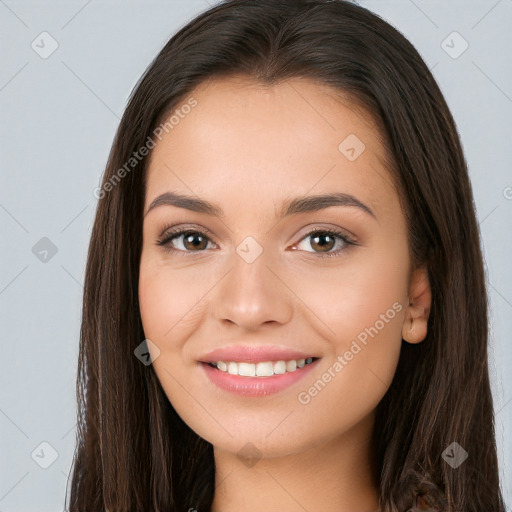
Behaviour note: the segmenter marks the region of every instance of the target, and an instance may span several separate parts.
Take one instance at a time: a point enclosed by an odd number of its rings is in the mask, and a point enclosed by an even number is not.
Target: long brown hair
[[[218,4],[180,29],[157,55],[134,88],[116,134],[103,177],[89,249],[85,279],[77,381],[78,421],[76,448],[68,506],[70,511],[210,511],[215,485],[213,447],[183,423],[164,394],[151,365],[145,366],[133,353],[144,339],[138,303],[138,284],[147,158],[136,153],[154,137],[159,124],[189,99],[194,87],[207,79],[241,73],[268,85],[293,77],[308,78],[333,87],[371,113],[386,144],[392,174],[408,224],[411,257],[415,265],[427,265],[433,295],[427,337],[421,344],[403,344],[395,377],[377,409],[374,442],[382,512],[404,512],[414,505],[417,495],[444,512],[504,512],[495,445],[493,406],[488,373],[488,305],[480,238],[468,172],[456,126],[436,81],[414,47],[392,26],[366,9],[344,0],[232,0]],[[459,467],[447,463],[442,454],[455,442],[470,455]]]

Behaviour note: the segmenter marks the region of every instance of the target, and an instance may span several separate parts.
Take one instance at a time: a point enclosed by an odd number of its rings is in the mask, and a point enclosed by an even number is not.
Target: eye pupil
[[[202,235],[199,233],[190,233],[184,235],[184,245],[187,249],[192,248],[198,248],[202,249],[206,247],[205,246],[206,238]],[[191,247],[187,246],[187,244],[191,244]],[[202,239],[199,242],[198,239]]]
[[[319,233],[312,237],[314,243],[319,245],[321,249],[319,249],[323,252],[330,251],[328,250],[332,249],[332,245],[334,242],[334,238],[328,233]],[[326,243],[321,243],[317,241],[322,238],[328,238],[332,239],[330,241]],[[331,244],[330,246],[328,245]]]

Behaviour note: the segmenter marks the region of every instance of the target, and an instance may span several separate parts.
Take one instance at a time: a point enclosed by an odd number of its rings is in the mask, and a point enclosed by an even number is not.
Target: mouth
[[[301,359],[271,360],[254,362],[240,361],[199,361],[207,380],[218,389],[246,397],[261,397],[274,394],[295,386],[313,372],[319,361],[320,357],[309,357]]]
[[[224,361],[206,362],[205,364],[222,372],[231,375],[246,377],[272,377],[276,375],[281,375],[295,372],[313,363],[320,358],[316,357],[307,357],[309,358],[284,360],[253,362],[235,361]]]

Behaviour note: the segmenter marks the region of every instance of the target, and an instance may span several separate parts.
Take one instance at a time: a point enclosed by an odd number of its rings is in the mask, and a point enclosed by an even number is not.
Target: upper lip
[[[219,348],[204,354],[198,360],[204,362],[232,361],[233,362],[258,362],[286,360],[296,360],[305,359],[309,357],[318,357],[310,354],[307,354],[300,350],[287,347],[271,346],[261,346],[238,345]]]

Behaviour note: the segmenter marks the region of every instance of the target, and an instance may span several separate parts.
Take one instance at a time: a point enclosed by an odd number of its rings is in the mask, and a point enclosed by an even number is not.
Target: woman
[[[193,20],[171,38],[137,84],[119,126],[103,178],[87,263],[78,379],[79,423],[69,510],[164,510],[214,512],[235,510],[440,511],[505,511],[499,483],[487,358],[487,300],[480,242],[467,168],[455,124],[437,84],[416,50],[399,32],[370,11],[346,1],[294,0],[233,0],[219,4]]]

